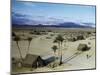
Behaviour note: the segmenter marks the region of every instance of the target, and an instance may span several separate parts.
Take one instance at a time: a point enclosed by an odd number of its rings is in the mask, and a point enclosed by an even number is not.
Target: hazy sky
[[[24,17],[31,20],[36,19],[40,20],[42,21],[45,17],[45,21],[46,19],[49,20],[51,17],[51,19],[55,19],[61,21],[59,20],[68,21],[82,22],[87,23],[94,23],[95,25],[95,6],[88,6],[78,5],[62,4],[56,4],[46,3],[30,2],[25,2],[17,1],[17,2],[14,0],[12,2],[12,12],[14,13],[18,13],[16,14],[18,18],[19,17]],[[49,16],[49,19],[48,18]]]

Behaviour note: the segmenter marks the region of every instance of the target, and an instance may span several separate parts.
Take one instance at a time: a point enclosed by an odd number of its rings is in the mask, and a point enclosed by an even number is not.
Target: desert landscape
[[[95,39],[96,34],[95,32],[95,28],[88,28],[90,29],[85,28],[81,29],[83,28],[45,28],[33,27],[33,29],[26,28],[28,29],[22,28],[24,29],[17,28],[13,28],[12,33],[12,43],[11,47],[12,47],[11,53],[12,67],[12,73],[19,73],[42,72],[62,71],[74,70],[91,69],[95,69],[95,49]],[[39,67],[36,63],[35,65],[37,65],[37,67],[31,66],[23,66],[25,59],[27,62],[28,58],[30,60],[34,60],[30,57],[26,58],[27,56],[28,55],[36,55],[41,57],[41,58],[45,63],[44,65],[40,66]],[[59,43],[61,40],[61,44]],[[57,40],[58,37],[58,42]],[[28,62],[30,62],[29,60]]]
[[[94,5],[85,5],[75,4],[51,3],[41,2],[27,1],[11,0],[12,5],[11,10],[11,57],[11,74],[33,73],[53,72],[66,71],[71,71],[78,70],[76,71],[83,70],[91,70],[96,69],[96,6]]]

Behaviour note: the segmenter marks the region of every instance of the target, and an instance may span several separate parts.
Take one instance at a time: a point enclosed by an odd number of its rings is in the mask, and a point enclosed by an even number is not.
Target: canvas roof
[[[37,55],[27,54],[24,60],[24,64],[28,64],[31,65],[34,63],[32,62],[35,62],[39,56]]]

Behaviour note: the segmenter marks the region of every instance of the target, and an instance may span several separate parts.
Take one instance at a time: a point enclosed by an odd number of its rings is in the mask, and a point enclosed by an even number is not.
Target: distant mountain
[[[61,23],[58,25],[66,28],[93,28],[90,26],[84,25],[78,24],[80,23],[68,22],[63,22],[65,23]]]
[[[92,23],[79,23],[71,21],[70,22],[66,20],[59,18],[51,17],[39,16],[35,16],[33,17],[29,15],[23,14],[12,12],[12,23],[14,27],[56,27],[71,28],[90,28],[96,26]]]
[[[50,27],[63,28],[93,28],[90,26],[84,26],[77,23],[71,22],[63,22],[65,23],[61,23],[58,25],[45,25],[41,24],[35,25],[24,25],[26,24],[22,25],[18,24],[13,24],[13,27],[20,28],[26,28],[39,27]]]

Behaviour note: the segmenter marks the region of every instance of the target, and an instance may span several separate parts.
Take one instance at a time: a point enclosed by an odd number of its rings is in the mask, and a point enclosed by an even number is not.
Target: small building
[[[37,55],[27,54],[23,62],[23,66],[25,67],[29,67],[34,68],[41,67],[45,66],[45,62],[44,61],[41,57]]]

